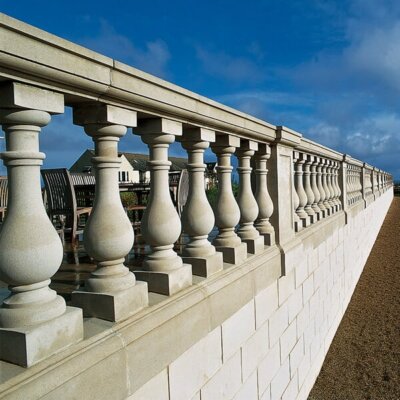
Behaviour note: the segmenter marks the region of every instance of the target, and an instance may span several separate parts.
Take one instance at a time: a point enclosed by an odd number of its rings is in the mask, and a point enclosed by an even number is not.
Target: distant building
[[[118,172],[119,182],[124,183],[145,183],[150,181],[150,174],[148,166],[149,156],[145,154],[123,152],[119,152],[118,156],[121,160],[121,164]],[[91,160],[95,153],[93,149],[87,149],[70,168],[70,172],[93,173],[93,165]],[[186,169],[187,163],[188,162],[186,158],[172,157],[168,157],[171,164],[170,171],[178,171]]]

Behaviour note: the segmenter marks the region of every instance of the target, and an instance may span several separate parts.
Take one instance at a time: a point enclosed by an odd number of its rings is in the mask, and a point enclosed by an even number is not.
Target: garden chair
[[[78,207],[73,182],[70,174],[67,169],[42,169],[41,172],[45,187],[47,199],[48,213],[51,220],[60,230],[60,224],[63,234],[70,238],[72,247],[78,245],[78,235],[83,233],[84,224],[82,224],[82,217],[86,216],[86,220],[91,213],[92,207]]]

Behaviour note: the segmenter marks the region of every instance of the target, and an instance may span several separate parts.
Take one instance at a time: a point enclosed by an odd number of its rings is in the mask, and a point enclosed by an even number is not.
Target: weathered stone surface
[[[83,290],[73,292],[72,297],[73,304],[77,307],[83,308],[84,316],[89,316],[104,319],[110,321],[119,321],[126,318],[142,309],[148,305],[148,288],[146,282],[137,281],[135,285],[124,290],[107,293],[108,292],[102,293],[88,292]]]
[[[39,362],[53,354],[62,350],[81,340],[83,336],[82,311],[79,308],[67,307],[66,312],[60,316],[51,320],[31,327],[15,328],[0,328],[0,359],[26,367],[29,367]]]

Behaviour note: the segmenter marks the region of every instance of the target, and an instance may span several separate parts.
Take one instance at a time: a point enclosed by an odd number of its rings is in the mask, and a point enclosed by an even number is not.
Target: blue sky
[[[286,125],[323,144],[389,171],[400,179],[400,106],[400,2],[395,0],[354,0],[344,1],[314,0],[180,1],[82,1],[78,3],[61,0],[55,1],[4,1],[0,2],[0,11],[30,24],[156,75],[181,86],[278,125]],[[80,127],[72,126],[70,109],[65,115],[55,117],[51,125],[45,129],[41,139],[43,149],[47,154],[46,167],[70,166],[84,148],[93,146]],[[147,151],[138,139],[129,133],[121,142],[121,149],[128,151]],[[171,154],[184,154],[177,143],[172,149]]]

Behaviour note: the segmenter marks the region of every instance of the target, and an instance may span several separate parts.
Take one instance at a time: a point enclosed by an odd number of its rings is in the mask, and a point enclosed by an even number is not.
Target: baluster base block
[[[135,285],[127,289],[119,291],[102,293],[90,292],[83,290],[74,291],[72,294],[72,302],[74,305],[83,309],[83,315],[86,317],[94,317],[114,322],[120,321],[127,318],[148,305],[148,300],[147,283],[145,282],[136,281]]]
[[[189,264],[183,264],[182,267],[169,271],[134,271],[137,278],[148,283],[148,291],[170,296],[192,285],[192,266]]]
[[[312,214],[314,215],[309,215],[310,224],[313,224],[317,222],[318,220],[318,215],[316,214]]]
[[[194,275],[204,277],[208,277],[223,269],[223,256],[221,252],[216,252],[216,253],[208,256],[202,257],[184,257],[182,258],[185,263],[192,265],[192,270]]]
[[[309,216],[308,216],[304,218],[301,218],[301,220],[303,228],[305,228],[311,225],[311,221]]]
[[[271,232],[269,233],[264,233],[266,234],[260,233],[260,234],[264,239],[264,245],[269,246],[271,246],[275,244],[275,232]]]
[[[247,252],[251,254],[258,254],[264,251],[264,238],[261,236],[258,237],[254,239],[246,239],[242,241],[247,244]]]
[[[329,214],[328,215],[328,210],[326,209],[321,209],[320,216],[320,220],[326,218]]]
[[[229,247],[215,246],[215,247],[217,251],[222,253],[223,255],[223,261],[227,263],[235,264],[237,265],[243,263],[247,258],[247,244],[243,242],[242,243],[234,247]]]
[[[74,307],[67,307],[65,313],[58,317],[38,325],[21,328],[0,328],[0,359],[15,364],[25,367],[29,367],[78,342],[83,339],[83,325],[82,310]]]
[[[302,230],[303,228],[303,221],[301,220],[299,221],[295,221],[294,225],[295,229],[295,232],[298,232]]]

